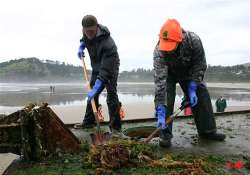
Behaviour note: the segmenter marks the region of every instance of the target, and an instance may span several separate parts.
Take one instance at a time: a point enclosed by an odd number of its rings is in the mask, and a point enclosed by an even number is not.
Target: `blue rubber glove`
[[[86,47],[84,42],[82,41],[80,44],[79,48],[78,49],[78,55],[79,59],[83,58],[85,55],[84,56],[84,51]]]
[[[198,102],[198,98],[196,94],[197,87],[197,83],[195,81],[191,80],[189,83],[188,88],[188,93],[190,100],[191,107],[194,107]]]
[[[97,93],[101,92],[100,91],[103,87],[103,82],[99,79],[98,78],[95,82],[95,83],[91,91],[88,92],[88,101],[92,101],[90,100],[95,97]]]
[[[164,105],[160,104],[161,105],[158,105],[156,109],[157,123],[157,127],[163,129],[167,128],[166,127],[166,107]]]

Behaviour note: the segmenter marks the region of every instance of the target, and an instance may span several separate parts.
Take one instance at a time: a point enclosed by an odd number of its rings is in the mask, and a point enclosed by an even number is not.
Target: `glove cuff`
[[[80,47],[83,51],[85,48],[86,47],[84,42],[82,40],[80,43]]]
[[[197,89],[197,83],[195,81],[191,80],[188,85],[188,89],[191,94],[192,91],[196,91]]]
[[[166,105],[160,104],[156,107],[157,115],[157,119],[158,117],[158,116],[166,118],[164,117],[166,117],[166,113],[167,109],[166,110]]]
[[[93,88],[94,90],[95,88],[98,92],[103,86],[103,81],[99,80],[101,79],[96,79],[95,84]]]
[[[164,109],[162,108],[166,109],[166,105],[162,104],[158,104],[156,107],[156,109]]]

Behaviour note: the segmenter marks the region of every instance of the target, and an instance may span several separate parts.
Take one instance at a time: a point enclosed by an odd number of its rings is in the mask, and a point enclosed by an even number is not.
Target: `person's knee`
[[[107,94],[107,98],[106,101],[109,106],[110,103],[110,105],[114,104],[118,104],[119,103],[118,99],[118,95],[116,93],[112,92],[108,92]]]

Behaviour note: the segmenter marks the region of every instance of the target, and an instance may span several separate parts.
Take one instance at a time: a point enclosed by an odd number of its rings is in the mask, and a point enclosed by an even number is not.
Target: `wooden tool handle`
[[[171,116],[167,117],[166,122],[166,124],[169,124],[172,120],[173,122],[173,119],[185,108],[180,107],[177,111],[172,114]],[[144,143],[148,143],[150,140],[151,142],[151,140],[156,134],[158,132],[162,129],[160,128],[156,128],[144,141]]]
[[[89,90],[90,92],[91,88],[87,72],[86,63],[85,65],[84,57],[81,58],[83,65],[83,72],[85,79],[87,83],[88,90]],[[97,111],[96,105],[94,99],[94,97],[91,101],[92,108],[95,115],[95,117],[97,117]],[[99,119],[97,118],[96,119],[97,125],[99,123]]]

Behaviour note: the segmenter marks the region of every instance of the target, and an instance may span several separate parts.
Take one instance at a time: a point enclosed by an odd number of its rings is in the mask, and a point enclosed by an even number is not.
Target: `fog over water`
[[[0,83],[0,113],[9,113],[21,108],[25,105],[29,103],[35,103],[39,104],[42,102],[48,102],[52,106],[77,106],[86,105],[86,101],[87,89],[85,84],[81,83],[50,83],[36,84],[28,83],[24,84],[16,83]],[[250,106],[250,84],[239,83],[235,84],[231,83],[208,83],[208,87],[212,100],[213,106],[216,99],[221,95],[227,99],[228,106]],[[152,104],[154,100],[154,83],[135,83],[129,82],[127,83],[119,83],[118,88],[118,93],[120,101],[124,104]],[[183,95],[181,89],[177,85],[177,90],[176,103],[180,102]],[[102,104],[106,104],[106,92],[104,91],[100,97],[100,101]],[[55,92],[50,92],[50,86],[55,86]]]

